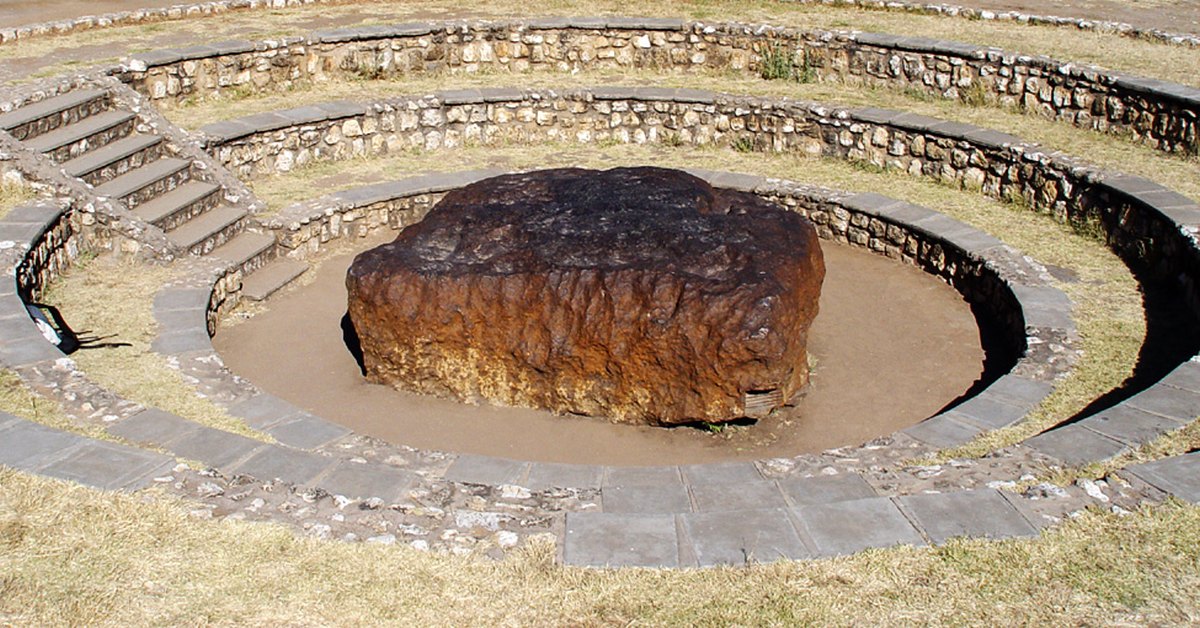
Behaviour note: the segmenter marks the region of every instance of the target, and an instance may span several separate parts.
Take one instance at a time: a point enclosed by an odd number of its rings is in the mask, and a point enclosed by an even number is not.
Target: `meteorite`
[[[408,227],[392,242],[358,254],[347,274],[349,317],[358,335],[367,379],[412,391],[607,418],[617,422],[659,425],[725,421],[764,414],[785,403],[808,383],[807,335],[816,314],[825,268],[814,227],[803,217],[749,193],[714,188],[701,179],[678,170],[640,166],[602,171],[566,168],[497,176],[451,191],[418,223]]]

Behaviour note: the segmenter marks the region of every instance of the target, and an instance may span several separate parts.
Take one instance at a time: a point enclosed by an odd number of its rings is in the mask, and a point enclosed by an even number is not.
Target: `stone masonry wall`
[[[82,226],[81,213],[69,209],[51,213],[47,211],[47,221],[41,233],[25,244],[31,246],[16,269],[17,290],[26,301],[40,300],[44,287],[51,281],[56,278],[77,259],[81,251],[90,250],[91,244]]]
[[[211,96],[233,88],[241,93],[287,90],[304,83],[347,78],[378,78],[428,73],[496,71],[519,73],[539,70],[636,69],[759,73],[765,63],[779,60],[803,78],[917,90],[949,98],[981,99],[1021,108],[1088,128],[1131,135],[1163,150],[1191,153],[1200,151],[1197,128],[1200,111],[1200,90],[1103,69],[961,43],[884,34],[792,29],[755,25],[686,23],[680,20],[639,18],[551,18],[525,21],[387,25],[314,32],[308,36],[256,42],[236,41],[177,50],[161,50],[133,56],[117,74],[162,107],[190,98]]]
[[[465,143],[622,142],[697,145],[715,144],[764,151],[792,151],[851,159],[979,191],[995,198],[1023,198],[1032,208],[1078,224],[1095,224],[1104,230],[1112,247],[1129,261],[1184,284],[1194,302],[1200,259],[1195,238],[1200,226],[1200,211],[1195,202],[1145,179],[1109,173],[998,132],[917,115],[877,109],[842,109],[781,99],[731,96],[699,91],[652,88],[599,88],[558,92],[550,90],[462,90],[418,98],[400,98],[365,104],[335,103],[252,116],[204,127],[207,145],[221,163],[244,179],[268,175],[313,161],[456,147]]]

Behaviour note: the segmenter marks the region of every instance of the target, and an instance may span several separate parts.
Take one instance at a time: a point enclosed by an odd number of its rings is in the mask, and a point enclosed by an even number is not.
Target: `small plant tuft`
[[[775,44],[760,51],[761,59],[760,76],[766,80],[778,80],[793,81],[799,83],[813,83],[816,79],[816,71],[806,54],[800,64],[795,63],[795,54],[780,44]]]
[[[755,147],[753,138],[749,136],[743,136],[737,138],[731,142],[731,146],[736,152],[743,153],[750,153],[754,151]]]
[[[965,104],[972,107],[986,107],[991,103],[992,97],[990,91],[980,78],[976,78],[969,86],[959,90],[960,100]]]

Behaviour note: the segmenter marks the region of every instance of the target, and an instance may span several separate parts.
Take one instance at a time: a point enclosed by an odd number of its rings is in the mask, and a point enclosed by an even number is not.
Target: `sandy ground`
[[[859,443],[921,421],[966,391],[981,373],[983,356],[975,320],[965,302],[951,288],[914,268],[858,250],[825,243],[827,274],[819,315],[811,332],[810,350],[817,360],[811,386],[797,404],[751,426],[733,427],[716,434],[692,428],[661,429],[612,424],[600,418],[565,417],[537,410],[471,405],[399,391],[366,382],[345,345],[340,324],[347,307],[343,278],[353,256],[347,253],[325,260],[305,285],[277,295],[252,319],[220,330],[213,342],[231,370],[266,390],[319,415],[360,432],[402,445],[541,461],[628,465],[669,464],[782,456]],[[363,248],[385,241],[364,241]]]

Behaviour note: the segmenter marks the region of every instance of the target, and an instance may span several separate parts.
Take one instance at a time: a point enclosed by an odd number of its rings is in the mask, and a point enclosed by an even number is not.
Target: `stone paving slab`
[[[178,456],[199,461],[215,468],[222,469],[244,458],[255,450],[266,447],[266,443],[239,435],[211,428],[201,426],[194,431],[187,433],[171,444],[170,450]]]
[[[269,434],[282,444],[302,449],[315,449],[351,434],[351,430],[306,412],[302,412],[266,430]]]
[[[1031,286],[1011,283],[1010,287],[1016,297],[1020,301],[1027,327],[1042,327],[1056,329],[1075,329],[1074,322],[1071,316],[1071,301],[1063,292],[1055,288],[1047,286]]]
[[[721,511],[783,508],[788,506],[782,492],[774,482],[760,480],[734,484],[691,484],[690,489],[696,509],[701,512],[717,512]]]
[[[0,431],[0,464],[26,470],[36,469],[62,457],[87,441],[84,437],[55,429],[28,421],[19,419]]]
[[[812,555],[797,533],[785,508],[726,512],[685,514],[681,516],[683,527],[699,566],[730,565],[743,565],[751,563],[763,563],[783,559],[810,559]]]
[[[1019,421],[1027,414],[1030,407],[1022,405],[1020,406],[1009,403],[984,391],[956,406],[947,414],[952,414],[955,420],[974,425],[985,430],[999,429],[1013,424]]]
[[[730,462],[726,463],[714,463],[699,465],[684,465],[679,467],[686,481],[693,486],[702,485],[719,485],[738,484],[762,481],[764,479],[754,464],[750,462]]]
[[[153,304],[154,313],[166,312],[180,310],[205,311],[209,305],[212,291],[207,288],[172,288],[161,290],[155,294]]]
[[[490,485],[521,484],[524,480],[530,463],[526,462],[491,457],[466,454],[462,454],[453,462],[444,474],[444,480],[455,482]]]
[[[603,467],[592,465],[584,465],[535,462],[531,464],[525,486],[530,489],[535,491],[553,488],[599,489],[602,483],[604,472]]]
[[[603,486],[638,486],[668,484],[682,484],[679,468],[670,466],[662,467],[610,467],[606,468]]]
[[[687,487],[681,484],[666,484],[664,485],[627,486],[611,486],[602,489],[601,502],[604,513],[667,513],[688,512],[692,511],[692,502]]]
[[[1011,374],[1007,374],[1001,377],[987,387],[986,392],[989,396],[1016,405],[1031,408],[1038,404],[1053,391],[1054,386],[1049,383]]]
[[[1200,393],[1161,385],[1154,385],[1125,401],[1124,403],[1139,409],[1173,419],[1181,423],[1189,423],[1200,416]]]
[[[268,445],[254,453],[234,468],[237,473],[248,475],[264,481],[276,479],[299,485],[311,485],[313,480],[337,461],[333,458],[274,445]]]
[[[207,316],[204,308],[189,308],[185,309],[166,310],[155,312],[154,317],[159,326],[161,336],[167,333],[188,331],[207,328]]]
[[[1072,424],[1045,432],[1024,441],[1021,445],[1057,459],[1069,465],[1079,465],[1094,461],[1104,460],[1115,456],[1128,449],[1127,445],[1076,424]]]
[[[1130,466],[1123,471],[1133,474],[1151,485],[1180,499],[1193,503],[1200,503],[1200,451]]]
[[[227,407],[229,413],[245,421],[247,425],[255,429],[264,429],[286,420],[297,412],[297,408],[284,400],[269,394],[261,392],[255,395],[232,404]]]
[[[568,565],[624,567],[677,567],[680,562],[679,546],[674,514],[625,514],[568,512],[566,516],[563,549],[563,562]]]
[[[65,355],[56,347],[44,338],[37,330],[31,319],[27,319],[23,321],[16,319],[8,319],[0,320],[0,363],[12,368],[30,365],[59,359]],[[10,333],[1,329],[9,326],[15,327],[19,326],[24,329]]]
[[[885,547],[895,545],[925,545],[925,539],[892,501],[884,496],[850,501],[802,506],[793,510],[799,521],[798,529],[812,541],[816,556],[828,556],[848,554],[872,547]]]
[[[1083,420],[1078,423],[1098,433],[1128,445],[1135,446],[1146,443],[1170,431],[1182,428],[1184,424],[1173,419],[1143,411],[1127,404],[1120,404],[1098,414]]]
[[[935,447],[943,448],[960,446],[968,442],[983,432],[982,428],[956,419],[951,413],[944,413],[925,420],[918,424],[902,430],[904,434]]]
[[[161,334],[152,342],[151,348],[154,352],[166,355],[177,355],[197,351],[212,351],[212,343],[205,327],[197,328],[182,329]]]
[[[87,439],[85,443],[64,457],[38,469],[38,473],[72,481],[105,490],[138,490],[152,483],[154,477],[168,473],[175,464],[174,458],[157,453],[117,444]]]
[[[873,487],[857,473],[846,473],[832,476],[800,477],[790,477],[779,481],[779,486],[795,506],[848,501],[877,496]]]
[[[999,538],[1034,536],[1039,532],[995,489],[979,489],[949,493],[908,495],[897,498],[902,507],[924,531],[933,543],[942,544],[951,538],[961,536]]]
[[[1189,361],[1178,366],[1167,376],[1160,381],[1160,383],[1173,387],[1200,393],[1200,363]]]
[[[378,464],[353,462],[342,460],[316,482],[322,488],[334,494],[339,494],[352,499],[362,499],[377,497],[390,504],[400,500],[415,481],[416,476],[412,473]]]
[[[168,447],[170,443],[199,430],[202,426],[196,423],[156,408],[147,409],[106,428],[109,433],[135,443],[140,443],[160,447]]]

